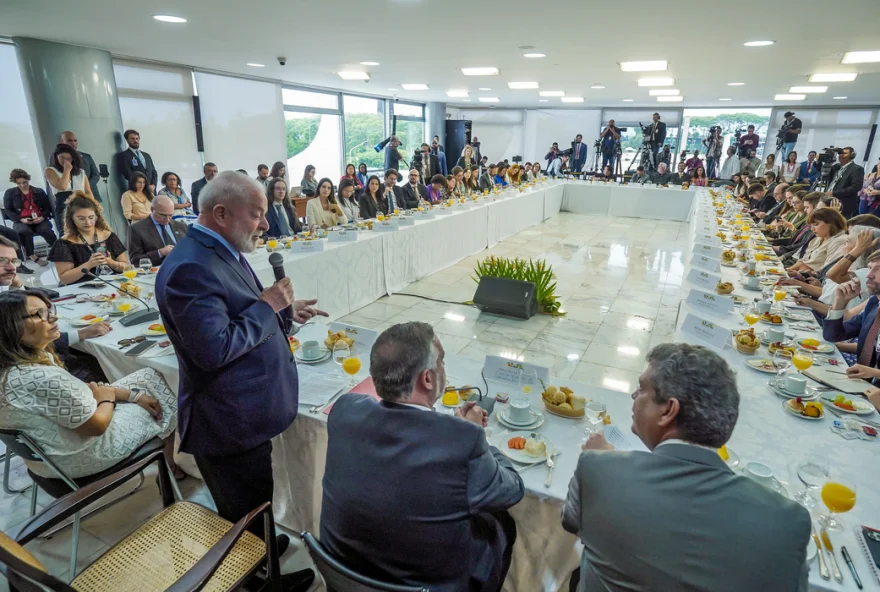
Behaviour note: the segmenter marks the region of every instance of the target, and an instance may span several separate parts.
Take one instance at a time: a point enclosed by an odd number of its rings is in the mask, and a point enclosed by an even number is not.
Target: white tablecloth
[[[621,185],[617,184],[585,181],[568,181],[566,185],[562,209],[566,211],[585,214],[682,221],[688,221],[695,193],[694,189],[684,190],[676,186],[666,188],[644,185]]]
[[[544,196],[548,189],[531,189],[502,201],[490,203],[488,209],[488,246],[492,247],[499,242],[524,230],[540,223],[544,220],[545,204]]]

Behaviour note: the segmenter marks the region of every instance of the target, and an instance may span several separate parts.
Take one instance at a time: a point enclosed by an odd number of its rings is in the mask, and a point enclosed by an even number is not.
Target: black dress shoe
[[[288,535],[284,534],[276,535],[276,542],[277,550],[279,558],[284,555],[290,544],[290,539]]]
[[[17,274],[34,274],[34,271],[22,264],[16,270]]]
[[[282,575],[281,587],[284,592],[305,592],[313,585],[315,578],[315,574],[313,570],[309,569],[299,571]]]

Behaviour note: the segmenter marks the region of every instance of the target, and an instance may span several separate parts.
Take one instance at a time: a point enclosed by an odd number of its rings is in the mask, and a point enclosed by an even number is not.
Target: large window
[[[384,153],[375,151],[374,146],[378,144],[386,137],[385,128],[385,100],[347,95],[343,95],[343,102],[345,129],[345,162],[353,164],[357,168],[361,162],[365,163],[369,171],[380,171],[384,164]]]
[[[399,138],[402,144],[400,149],[402,153],[408,161],[414,152],[422,143],[426,141],[425,132],[424,106],[410,103],[392,102],[392,114],[397,117],[397,121],[396,134]]]
[[[799,160],[804,160],[809,150],[820,152],[824,148],[833,146],[840,148],[851,146],[857,153],[856,162],[861,163],[868,157],[866,153],[872,125],[876,118],[876,112],[869,109],[800,109],[795,107],[791,109],[802,122],[802,131],[799,135],[795,149],[799,154]],[[784,121],[784,113],[790,109],[777,107],[774,111],[771,127],[775,139],[775,130],[779,129]],[[775,149],[775,143],[771,142],[771,147]],[[871,168],[875,163],[870,163]]]
[[[606,125],[609,120],[614,119],[617,127],[622,129],[621,136],[621,170],[625,172],[633,168],[643,143],[643,136],[640,125],[645,126],[652,124],[653,110],[625,109],[607,109],[603,111],[599,132]],[[658,110],[661,120],[667,124],[667,130],[666,139],[664,143],[670,145],[672,152],[676,152],[679,139],[680,111],[674,110]]]
[[[292,186],[299,186],[306,166],[311,165],[316,168],[316,179],[328,177],[336,184],[343,173],[342,163],[343,145],[342,112],[340,108],[340,94],[288,88],[282,88],[284,107],[288,178]]]
[[[709,131],[712,126],[720,126],[724,140],[722,159],[726,158],[726,150],[728,146],[737,144],[736,134],[738,130],[745,135],[748,125],[755,125],[755,133],[759,134],[760,142],[757,152],[759,156],[767,145],[768,128],[770,119],[770,109],[751,108],[727,109],[685,109],[682,129],[685,141],[681,148],[691,153],[698,149],[703,157],[707,149],[702,140],[709,138]],[[771,139],[768,149],[775,150],[775,140]]]
[[[44,185],[42,178],[45,157],[38,156],[37,148],[14,46],[0,43],[0,80],[4,81],[3,92],[0,92],[0,136],[3,140],[0,144],[0,187],[5,188],[14,186],[8,180],[8,173],[14,168],[23,168],[31,175],[33,184],[40,186]]]

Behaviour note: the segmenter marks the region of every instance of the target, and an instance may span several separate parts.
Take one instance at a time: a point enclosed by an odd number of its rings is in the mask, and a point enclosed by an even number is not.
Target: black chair
[[[49,478],[35,474],[29,468],[28,473],[35,485],[31,492],[30,515],[34,517],[36,510],[38,488],[43,490],[52,497],[57,499],[139,462],[157,451],[162,451],[165,445],[160,439],[154,438],[135,450],[129,457],[110,468],[90,476],[74,479],[67,476],[42,450],[37,444],[22,431],[10,429],[0,429],[0,439],[7,447],[7,455],[13,453],[28,461],[45,463],[59,478]],[[81,516],[81,512],[76,512],[73,521],[73,532],[70,563],[70,579],[76,576],[76,564]],[[138,488],[145,478],[141,473]],[[176,489],[176,482],[171,485]]]
[[[325,582],[328,592],[431,592],[425,587],[385,583],[360,574],[347,567],[327,551],[310,532],[305,531],[299,535],[304,542],[315,565]]]

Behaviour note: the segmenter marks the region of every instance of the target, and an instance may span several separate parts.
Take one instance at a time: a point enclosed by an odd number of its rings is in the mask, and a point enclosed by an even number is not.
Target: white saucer
[[[534,417],[533,422],[526,424],[519,424],[511,421],[506,417],[507,407],[497,413],[496,416],[499,422],[506,427],[513,429],[526,430],[531,430],[541,426],[545,420],[543,412],[531,410],[531,412]]]
[[[314,364],[319,363],[331,358],[332,352],[328,349],[321,348],[321,350],[323,353],[319,356],[315,358],[306,358],[302,357],[301,352],[301,347],[294,352],[295,359],[298,363],[309,364]]]

